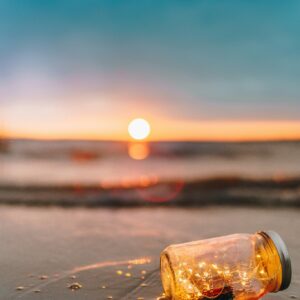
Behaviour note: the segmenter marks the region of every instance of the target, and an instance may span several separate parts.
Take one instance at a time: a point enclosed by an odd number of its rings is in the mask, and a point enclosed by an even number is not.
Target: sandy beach
[[[278,231],[287,243],[293,264],[293,279],[289,289],[280,293],[267,295],[264,299],[281,299],[298,298],[300,287],[299,251],[300,219],[298,210],[289,208],[236,208],[232,207],[186,208],[131,208],[116,209],[104,208],[90,209],[81,207],[77,208],[4,206],[0,207],[1,224],[0,229],[1,246],[0,250],[1,280],[0,299],[111,299],[139,299],[155,299],[161,292],[159,273],[159,253],[169,244],[189,241],[238,232],[253,232],[263,229],[272,229]],[[67,287],[76,282],[83,286],[80,290],[73,291]]]

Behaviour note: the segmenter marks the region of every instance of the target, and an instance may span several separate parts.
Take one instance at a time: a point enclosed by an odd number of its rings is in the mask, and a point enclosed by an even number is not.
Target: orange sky
[[[186,140],[195,141],[199,140],[216,141],[223,141],[272,140],[287,140],[300,139],[300,121],[182,121],[155,119],[150,117],[146,119],[151,123],[151,134],[147,140],[151,141],[168,140]],[[127,128],[130,119],[111,120],[111,122],[104,120],[98,124],[90,123],[84,126],[80,123],[76,124],[48,124],[36,127],[28,125],[23,127],[6,128],[6,137],[30,138],[41,139],[88,139],[111,140],[130,140]]]
[[[0,129],[9,137],[53,139],[80,139],[129,140],[127,126],[131,119],[141,117],[150,121],[152,133],[148,140],[223,140],[227,141],[300,139],[300,105],[299,72],[300,66],[299,37],[297,30],[292,30],[299,21],[300,1],[280,1],[285,4],[271,6],[261,1],[236,1],[229,5],[221,5],[215,1],[152,1],[126,1],[127,7],[115,5],[114,1],[93,1],[93,6],[87,1],[59,1],[53,1],[46,7],[35,1],[22,7],[21,15],[18,1],[5,1],[6,5],[1,4],[0,33],[0,45],[5,47],[0,56]]]

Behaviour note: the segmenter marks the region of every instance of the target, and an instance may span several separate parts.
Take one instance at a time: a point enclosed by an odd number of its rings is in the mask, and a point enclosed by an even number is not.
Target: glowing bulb
[[[150,125],[147,121],[141,118],[138,118],[131,121],[128,126],[128,131],[130,135],[133,139],[140,140],[142,140],[148,137],[150,133],[151,130]]]

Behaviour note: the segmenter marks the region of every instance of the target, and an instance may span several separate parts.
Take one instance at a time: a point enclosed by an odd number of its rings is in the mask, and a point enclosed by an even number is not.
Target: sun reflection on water
[[[146,143],[130,143],[128,146],[128,154],[132,159],[137,160],[142,160],[146,159],[149,155],[150,154],[150,150],[148,144]]]

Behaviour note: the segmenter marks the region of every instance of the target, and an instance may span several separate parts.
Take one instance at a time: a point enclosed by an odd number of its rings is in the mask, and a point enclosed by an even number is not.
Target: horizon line
[[[300,137],[292,138],[270,138],[246,139],[248,138],[242,139],[147,139],[143,140],[123,139],[113,139],[91,138],[83,138],[85,137],[77,138],[66,137],[62,138],[60,137],[54,138],[46,137],[40,138],[42,137],[23,137],[17,136],[7,137],[3,136],[5,137],[0,138],[0,141],[28,141],[51,142],[99,142],[122,143],[181,143],[241,143],[269,143],[292,142],[300,142]]]

